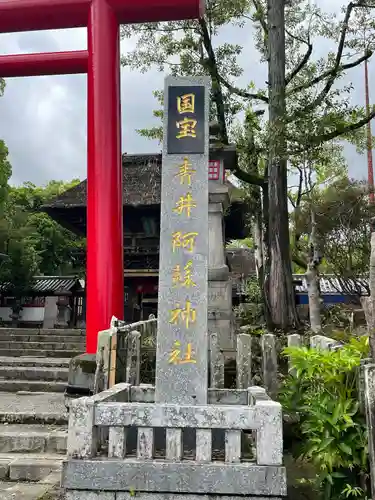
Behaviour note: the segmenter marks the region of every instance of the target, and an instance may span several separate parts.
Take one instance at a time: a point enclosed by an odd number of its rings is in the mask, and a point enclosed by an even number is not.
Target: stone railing
[[[273,398],[278,392],[281,367],[288,364],[281,355],[282,348],[287,346],[300,346],[304,345],[303,335],[295,334],[288,335],[284,347],[277,336],[273,334],[252,335],[245,333],[238,334],[236,340],[236,349],[229,352],[220,348],[217,334],[212,332],[209,336],[210,345],[209,366],[211,388],[222,388],[227,387],[226,378],[230,380],[229,386],[244,389],[253,385],[262,385]],[[108,388],[120,382],[125,382],[135,385],[145,381],[154,383],[154,376],[148,372],[154,368],[155,359],[157,320],[152,316],[149,320],[122,326],[112,325],[110,329],[99,333],[99,347],[104,355],[103,367],[105,384],[103,388]],[[341,344],[333,339],[319,335],[315,335],[308,340],[311,347],[330,350],[339,348]],[[229,377],[225,377],[228,369],[236,372]],[[147,370],[142,365],[142,361],[147,361]]]
[[[100,367],[102,374],[104,388],[108,388],[114,385],[119,381],[126,381],[135,385],[139,385],[140,361],[140,346],[149,344],[154,345],[157,329],[157,319],[151,314],[149,319],[127,325],[123,322],[113,318],[109,329],[99,332],[98,340],[97,359],[97,363]]]
[[[282,412],[280,404],[269,399],[263,389],[256,387],[245,390],[209,390],[209,404],[197,406],[153,403],[154,388],[149,386],[133,387],[123,382],[95,396],[73,400],[70,411],[68,439],[68,458],[63,467],[62,485],[67,491],[67,500],[85,500],[100,492],[101,498],[108,500],[126,500],[135,495],[150,500],[160,493],[172,499],[172,495],[195,495],[223,495],[232,498],[238,495],[246,495],[251,499],[270,498],[278,499],[286,494],[286,476],[282,461]],[[195,432],[192,446],[186,446],[185,432]],[[217,433],[224,433],[223,440],[218,439]]]

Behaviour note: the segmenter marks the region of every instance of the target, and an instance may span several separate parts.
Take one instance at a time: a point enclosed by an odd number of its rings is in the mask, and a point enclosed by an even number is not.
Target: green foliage
[[[16,304],[22,296],[27,294],[32,286],[32,280],[34,276],[40,273],[47,275],[59,275],[84,272],[81,266],[80,257],[85,246],[85,240],[71,233],[57,223],[41,210],[42,205],[48,200],[61,193],[79,182],[77,179],[67,184],[61,181],[51,181],[44,187],[38,187],[29,182],[17,187],[10,187],[7,182],[11,173],[9,164],[5,162],[5,168],[0,169],[0,183],[4,176],[4,188],[6,195],[1,203],[3,216],[0,222],[0,252],[5,255],[0,263],[0,283],[7,284],[8,294],[15,297]]]
[[[368,338],[362,337],[358,339],[351,339],[349,343],[337,350],[331,351],[302,348],[286,348],[283,353],[289,357],[292,371],[285,380],[281,398],[284,409],[299,420],[299,426],[295,426],[295,437],[302,444],[295,454],[314,464],[317,473],[316,482],[324,500],[337,500],[347,498],[365,498],[367,488],[368,466],[367,437],[365,419],[359,410],[358,395],[358,371],[361,359],[368,355]]]
[[[65,191],[77,185],[81,181],[78,179],[74,179],[69,182],[51,180],[46,186],[37,186],[29,181],[25,182],[20,186],[12,187],[10,190],[10,199],[11,203],[22,208],[27,211],[35,211],[41,208],[42,205],[51,199],[61,194]]]
[[[227,249],[231,249],[248,248],[253,248],[253,239],[250,237],[240,240],[231,240],[226,246]]]
[[[250,302],[257,304],[262,304],[262,297],[261,290],[260,288],[258,279],[256,277],[252,277],[247,280],[246,285],[246,292],[247,300]]]
[[[262,295],[258,279],[255,277],[251,277],[246,282],[246,303],[239,306],[234,310],[243,325],[249,325],[257,331],[264,323],[264,313]]]
[[[17,301],[31,286],[33,277],[39,268],[40,258],[31,241],[32,235],[32,231],[27,225],[27,215],[18,207],[7,204],[5,208],[5,216],[1,222],[0,229],[0,251],[4,256],[0,265],[0,283],[7,285],[8,296],[14,296]]]
[[[10,163],[8,159],[8,150],[4,142],[0,139],[0,213],[3,214],[4,210],[4,205],[6,201],[8,194],[8,182],[10,178],[12,173],[12,169]]]
[[[22,186],[10,187],[9,182],[12,171],[8,156],[8,150],[4,142],[0,139],[0,255],[0,283],[7,286],[8,295],[13,296],[15,300],[13,310],[19,309],[20,298],[30,290],[33,277],[39,273],[50,275],[69,273],[74,267],[76,272],[80,270],[77,258],[82,252],[85,242],[62,227],[45,213],[40,210],[43,204],[48,200],[60,194],[65,190],[77,184],[80,180],[74,180],[69,183],[65,183],[61,181],[52,181],[43,187],[38,187],[27,181]],[[0,96],[4,88],[4,80],[0,79]]]
[[[364,125],[367,111],[361,106],[353,106],[351,96],[354,86],[342,84],[342,76],[349,70],[363,62],[363,54],[370,58],[372,54],[374,26],[372,10],[361,5],[353,9],[347,1],[342,10],[349,10],[348,23],[343,23],[341,16],[327,14],[321,8],[307,0],[292,0],[286,3],[285,14],[286,58],[286,96],[287,112],[284,118],[289,157],[294,157],[304,151],[312,149],[336,137],[341,136],[353,143],[361,150],[366,146]],[[153,68],[176,75],[209,75],[212,85],[212,102],[211,117],[219,122],[221,129],[221,140],[225,142],[232,134],[236,135],[233,125],[238,117],[242,126],[242,117],[239,113],[268,103],[268,87],[259,90],[249,78],[241,89],[235,83],[245,73],[240,61],[245,52],[243,46],[228,42],[228,34],[234,26],[246,36],[250,29],[254,28],[255,46],[259,53],[259,63],[267,63],[269,50],[275,49],[268,46],[267,0],[245,0],[208,0],[205,15],[199,22],[195,20],[128,25],[122,27],[122,37],[134,40],[133,48],[122,56],[122,64],[145,73]],[[261,149],[254,143],[252,148],[252,155],[267,156],[267,138],[271,132],[266,121],[257,114],[252,129],[254,136],[260,136]],[[337,52],[330,51],[323,55],[315,54],[315,46],[323,37],[330,45],[337,44]],[[158,124],[150,129],[142,129],[138,131],[142,136],[161,140],[162,128]],[[155,91],[154,95],[162,104],[161,91]],[[159,109],[153,113],[156,118],[162,118],[162,111]],[[366,25],[366,39],[362,33]]]
[[[63,227],[40,210],[44,203],[79,183],[78,178],[68,183],[61,181],[51,181],[44,187],[36,186],[28,181],[22,185],[11,188],[9,198],[12,205],[20,210],[26,215],[25,226],[30,232],[29,243],[33,246],[39,257],[39,272],[48,275],[62,275],[74,272],[79,274],[83,272],[82,265],[80,258],[85,247],[85,240],[75,235]]]
[[[349,331],[350,327],[350,315],[351,311],[345,308],[345,304],[333,304],[328,307],[324,307],[322,311],[322,325],[325,332],[328,333],[329,331],[329,336],[337,339],[338,340],[336,336],[334,336],[337,331],[345,332]]]
[[[236,60],[242,51],[242,46],[230,43],[226,40],[220,42],[218,36],[222,30],[230,26],[235,26],[239,29],[244,28],[245,15],[249,12],[251,4],[249,0],[221,0],[206,2],[206,15],[202,21],[191,20],[130,25],[122,26],[122,38],[132,38],[136,43],[135,48],[122,56],[122,64],[145,73],[155,66],[160,72],[167,72],[173,75],[208,75],[212,77],[212,87],[213,101],[215,101],[217,90],[221,88],[220,82],[215,78],[214,73],[224,74],[229,78],[238,78],[242,73],[242,69]],[[226,117],[229,121],[242,107],[239,99],[223,88],[222,94],[226,113]],[[214,53],[215,61],[207,54],[211,47],[211,42],[215,37],[215,44]],[[160,92],[153,92],[160,103]],[[160,111],[153,115],[161,118]],[[212,116],[216,116],[216,111],[213,107]]]
[[[312,198],[316,220],[316,230],[318,243],[325,260],[323,264],[324,273],[331,274],[344,279],[357,279],[367,274],[370,254],[370,221],[374,214],[374,208],[368,204],[368,188],[366,183],[350,179],[344,175],[328,185],[314,191]],[[294,212],[293,217],[294,232],[299,236],[300,249],[306,253],[308,238],[311,229],[310,210],[309,204],[302,201],[299,210]],[[352,291],[353,286],[345,292],[356,294],[356,290]],[[349,281],[343,282],[342,286],[349,286]]]

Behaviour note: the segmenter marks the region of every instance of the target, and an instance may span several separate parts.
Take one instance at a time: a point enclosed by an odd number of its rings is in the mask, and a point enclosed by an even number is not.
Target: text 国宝
[[[182,139],[188,137],[195,138],[197,137],[196,132],[197,120],[191,117],[184,116],[181,120],[176,121],[176,126],[178,130],[176,134],[176,139]],[[177,110],[180,115],[189,114],[195,115],[195,94],[193,93],[182,95],[177,97]]]
[[[168,154],[204,154],[205,119],[205,90],[204,86],[169,86],[168,109]],[[189,174],[187,171],[190,167],[185,162],[182,167],[186,172],[182,177],[189,178]]]

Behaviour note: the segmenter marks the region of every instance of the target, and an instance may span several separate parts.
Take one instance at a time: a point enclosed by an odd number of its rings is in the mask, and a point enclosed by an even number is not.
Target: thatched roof
[[[123,204],[126,208],[127,217],[125,222],[130,227],[134,219],[136,222],[140,210],[144,213],[160,213],[162,154],[148,154],[146,155],[123,155]],[[87,180],[85,180],[78,185],[66,191],[59,196],[46,203],[42,208],[55,220],[68,229],[78,234],[86,235],[86,214]],[[237,190],[228,180],[229,194],[232,199],[231,204],[225,216],[226,224],[226,236],[227,240],[245,238],[248,234],[246,226],[247,212],[248,208],[238,195]],[[210,159],[216,160],[223,158],[225,168],[230,167],[237,158],[235,148],[228,147],[225,151],[221,150],[210,149]]]
[[[161,184],[161,174],[162,154],[130,155],[123,154],[123,205],[134,206],[151,206],[160,204]],[[86,206],[87,188],[87,180],[84,180],[78,185],[64,192],[64,193],[45,204],[42,208],[47,209],[82,207]],[[232,160],[236,155],[235,150],[229,149],[224,156],[225,165]],[[210,158],[217,159],[218,153],[211,151]]]
[[[156,205],[160,204],[161,177],[161,155],[123,155],[123,204],[135,206],[140,205]],[[46,204],[43,208],[65,208],[82,207],[86,206],[87,190],[87,178],[78,185],[66,191]]]

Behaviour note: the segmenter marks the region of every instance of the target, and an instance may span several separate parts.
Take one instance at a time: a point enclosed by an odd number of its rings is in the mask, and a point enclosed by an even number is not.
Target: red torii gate
[[[203,13],[205,0],[0,0],[0,33],[7,33],[24,31],[88,27],[88,50],[67,52],[0,56],[0,77],[13,77],[87,73],[88,87],[88,101],[87,238],[87,341],[86,352],[96,353],[98,331],[108,328],[112,315],[122,319],[124,306],[123,237],[123,223],[120,100],[120,63],[119,24],[165,21],[199,18]]]

